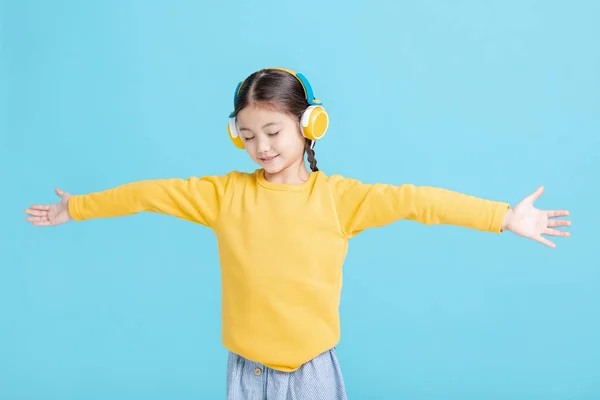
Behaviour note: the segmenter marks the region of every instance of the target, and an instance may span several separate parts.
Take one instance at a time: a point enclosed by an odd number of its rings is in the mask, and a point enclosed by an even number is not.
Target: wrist
[[[501,229],[503,231],[509,230],[508,228],[512,219],[514,215],[513,209],[509,207],[506,211],[502,222]]]

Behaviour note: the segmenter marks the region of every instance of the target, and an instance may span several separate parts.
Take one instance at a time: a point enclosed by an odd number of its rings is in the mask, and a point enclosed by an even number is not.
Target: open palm
[[[534,207],[534,203],[542,194],[545,188],[541,187],[521,201],[512,211],[505,228],[510,231],[520,236],[534,240],[551,248],[555,248],[557,246],[543,236],[552,236],[567,237],[571,235],[567,232],[555,229],[554,228],[566,226],[570,226],[571,222],[567,220],[558,220],[553,218],[568,216],[569,212],[565,210],[540,210]]]
[[[49,205],[33,205],[24,211],[30,216],[26,218],[26,222],[30,222],[35,226],[56,226],[71,221],[72,219],[68,211],[68,201],[71,195],[56,188],[55,192],[61,199],[61,201],[55,204]]]

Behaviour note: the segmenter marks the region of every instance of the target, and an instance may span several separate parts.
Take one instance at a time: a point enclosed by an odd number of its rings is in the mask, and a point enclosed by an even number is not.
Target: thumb
[[[64,199],[65,196],[69,196],[69,194],[65,192],[58,188],[56,188],[55,191],[56,194],[63,199]]]
[[[540,187],[530,195],[527,198],[528,201],[532,203],[539,199],[541,195],[542,195],[544,191],[544,187],[542,186]]]

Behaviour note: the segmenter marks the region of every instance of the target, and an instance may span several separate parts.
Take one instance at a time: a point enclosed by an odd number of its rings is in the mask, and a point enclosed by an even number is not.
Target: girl
[[[142,181],[126,184],[109,190],[77,196],[55,189],[62,201],[53,205],[35,205],[26,210],[27,220],[36,226],[55,226],[71,221],[127,216],[142,212],[156,212],[187,220],[211,228],[217,236],[222,275],[222,341],[229,353],[227,373],[227,399],[311,399],[346,399],[345,388],[335,351],[340,335],[338,310],[342,281],[342,270],[349,239],[366,229],[383,226],[402,219],[428,224],[448,224],[497,234],[506,230],[555,248],[543,235],[567,237],[568,233],[553,228],[570,225],[570,221],[553,219],[568,215],[568,211],[540,211],[532,205],[542,193],[542,187],[512,208],[506,203],[482,199],[438,188],[409,185],[367,184],[337,175],[329,176],[318,170],[313,145],[327,132],[328,116],[320,101],[314,98],[312,89],[304,76],[283,69],[266,69],[254,73],[237,86],[228,128],[230,138],[237,147],[243,149],[261,167],[250,173],[233,171],[225,175]],[[306,153],[311,172],[304,166]]]

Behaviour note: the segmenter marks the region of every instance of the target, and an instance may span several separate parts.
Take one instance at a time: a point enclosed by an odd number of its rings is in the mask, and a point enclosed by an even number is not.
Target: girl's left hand
[[[534,240],[547,246],[553,248],[557,246],[542,235],[548,236],[569,237],[571,233],[558,230],[552,228],[567,226],[571,226],[571,221],[567,220],[553,220],[553,218],[568,216],[569,212],[565,210],[556,210],[548,211],[536,209],[533,204],[543,193],[545,188],[541,187],[521,201],[518,205],[513,208],[508,210],[502,224],[502,229],[510,231],[520,236]]]

